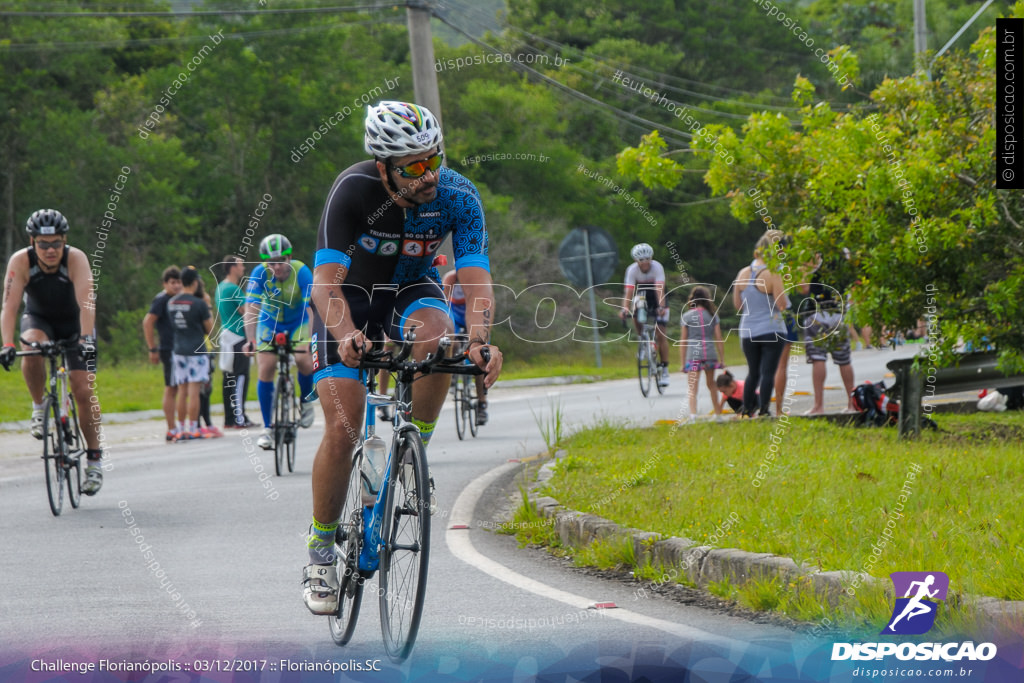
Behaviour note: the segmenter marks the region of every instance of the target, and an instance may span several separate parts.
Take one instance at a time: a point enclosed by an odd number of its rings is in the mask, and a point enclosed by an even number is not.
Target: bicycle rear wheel
[[[459,440],[463,440],[465,436],[467,413],[465,409],[466,398],[465,389],[460,377],[453,375],[454,400],[456,429]]]
[[[363,538],[363,507],[361,501],[360,465],[361,449],[353,456],[347,493],[342,510],[342,518],[336,534],[335,549],[336,558],[335,563],[339,580],[339,605],[337,613],[328,617],[329,628],[333,641],[340,646],[347,644],[352,637],[357,621],[363,591],[364,579],[360,574],[358,567],[358,559],[361,551]]]
[[[382,632],[386,651],[394,661],[402,661],[409,655],[414,645],[422,615],[428,567],[430,524],[430,495],[425,451],[419,436],[414,432],[407,432],[398,438],[385,495],[382,528],[384,536],[380,569],[380,612]]]
[[[44,449],[43,455],[49,503],[53,516],[61,515],[63,504],[65,471],[64,466],[64,461],[67,445],[64,439],[63,429],[59,421],[59,406],[51,394],[44,401],[43,441]]]
[[[469,407],[467,418],[472,436],[476,437],[478,432],[477,421],[477,401],[475,377],[463,375],[460,380],[464,383],[466,400]]]
[[[652,360],[650,354],[650,346],[647,334],[644,332],[641,336],[637,353],[638,365],[638,377],[640,385],[640,389],[643,396],[647,397],[650,391],[651,379],[651,370]]]

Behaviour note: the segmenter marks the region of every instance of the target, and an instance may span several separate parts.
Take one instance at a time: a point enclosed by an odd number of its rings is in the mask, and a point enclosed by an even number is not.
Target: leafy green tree
[[[1020,324],[1024,310],[1024,251],[1019,247],[1024,204],[1021,193],[995,190],[994,139],[994,33],[989,27],[966,53],[949,54],[937,61],[933,82],[916,76],[884,80],[871,94],[871,107],[836,113],[826,102],[816,102],[814,88],[806,79],[798,78],[792,95],[801,108],[798,130],[784,114],[753,114],[738,136],[733,130],[713,130],[735,162],[726,163],[706,137],[695,141],[695,147],[712,161],[705,180],[715,195],[730,197],[733,216],[747,220],[763,207],[775,225],[795,235],[795,245],[787,253],[790,266],[810,262],[816,252],[834,256],[841,246],[851,250],[848,275],[857,279],[851,291],[857,321],[895,330],[908,329],[925,319],[946,363],[953,362],[951,351],[963,342],[980,349],[990,344],[998,350],[1004,368],[1024,369],[1024,336]],[[675,170],[654,138],[637,148],[624,151],[619,160],[630,172],[652,184],[671,184]]]

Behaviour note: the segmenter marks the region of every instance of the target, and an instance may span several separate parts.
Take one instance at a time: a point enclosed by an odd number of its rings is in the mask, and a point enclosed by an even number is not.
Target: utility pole
[[[927,51],[927,32],[925,0],[913,0],[914,18],[914,41],[915,63],[921,66],[926,69],[927,76],[930,81],[930,69],[924,67],[924,58]]]
[[[435,64],[430,23],[432,13],[430,0],[406,0],[407,20],[410,48],[411,63],[413,74],[415,102],[424,106],[431,111],[443,127],[440,99]]]

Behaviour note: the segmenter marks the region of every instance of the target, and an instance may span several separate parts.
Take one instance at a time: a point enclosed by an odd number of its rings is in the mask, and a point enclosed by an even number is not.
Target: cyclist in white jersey
[[[632,248],[631,255],[635,262],[627,268],[625,276],[624,298],[625,304],[620,313],[620,318],[624,319],[629,315],[633,300],[634,291],[645,294],[647,311],[656,311],[656,343],[660,360],[658,364],[659,369],[658,382],[662,388],[669,385],[668,357],[669,345],[665,330],[669,317],[669,312],[665,297],[665,272],[663,266],[653,259],[653,249],[648,243],[639,243]],[[634,324],[639,334],[642,326],[634,317]]]

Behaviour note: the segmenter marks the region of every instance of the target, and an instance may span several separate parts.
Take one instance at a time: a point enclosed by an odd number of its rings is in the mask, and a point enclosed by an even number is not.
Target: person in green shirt
[[[228,255],[221,261],[222,279],[216,290],[216,307],[221,324],[220,343],[220,367],[223,372],[222,390],[225,412],[225,429],[240,429],[254,426],[245,413],[245,400],[248,394],[250,358],[243,350],[246,342],[244,321],[245,293],[239,284],[245,275],[245,264],[239,256]]]

